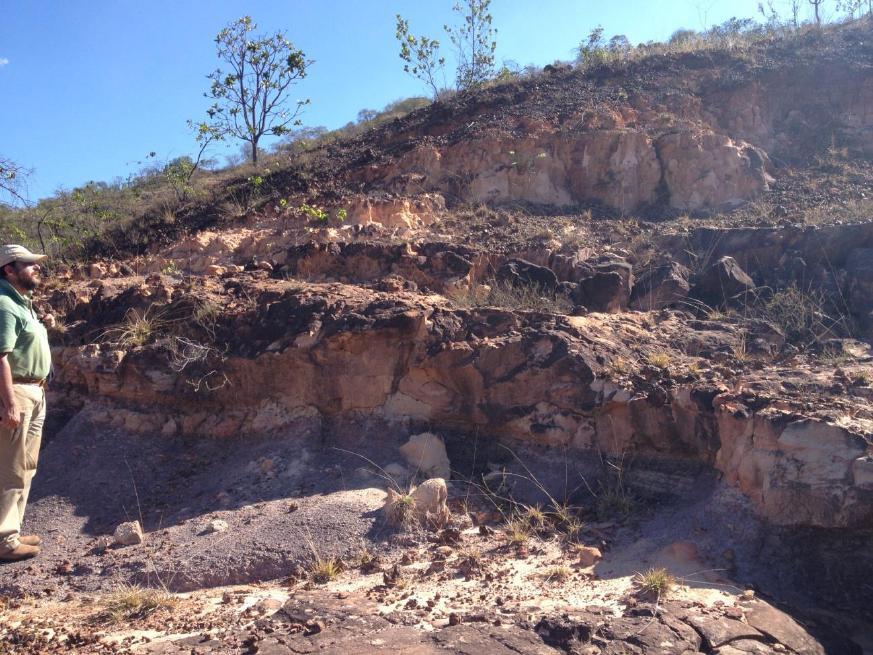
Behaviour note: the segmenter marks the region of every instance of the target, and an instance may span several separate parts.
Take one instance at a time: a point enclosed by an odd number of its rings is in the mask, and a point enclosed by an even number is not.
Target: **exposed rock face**
[[[365,197],[354,198],[342,208],[347,209],[346,223],[354,225],[368,225],[372,223],[377,223],[388,228],[404,227],[406,228],[424,225],[429,225],[437,221],[445,209],[445,200],[440,194],[426,194],[412,198],[386,199],[381,198]]]
[[[861,526],[873,518],[870,460],[871,423],[859,417],[837,425],[823,404],[820,418],[785,399],[778,371],[756,373],[754,394],[703,379],[679,382],[661,369],[645,369],[622,384],[609,381],[608,364],[616,358],[637,359],[626,344],[670,345],[677,361],[683,352],[723,354],[735,347],[736,333],[706,321],[688,322],[680,314],[636,315],[565,317],[518,313],[494,309],[457,310],[397,292],[390,297],[343,285],[308,289],[276,280],[259,282],[245,293],[258,299],[248,318],[232,322],[233,348],[223,361],[209,361],[174,373],[159,347],[127,353],[99,344],[68,348],[56,358],[60,379],[70,390],[79,389],[102,399],[88,408],[93,420],[135,432],[209,435],[216,438],[311,428],[324,421],[371,414],[391,423],[429,425],[584,451],[633,454],[638,457],[693,462],[716,468],[754,502],[763,516],[776,523],[825,526]],[[103,298],[105,315],[132,302],[129,292]],[[153,289],[150,297],[173,295]],[[819,388],[829,389],[830,377]]]
[[[624,212],[634,211],[656,203],[662,179],[672,207],[692,210],[736,205],[766,189],[772,180],[766,171],[768,160],[764,152],[745,142],[735,142],[728,136],[707,131],[688,131],[664,135],[654,142],[643,130],[623,127],[619,129],[545,130],[520,140],[495,137],[486,137],[441,149],[429,144],[418,147],[384,169],[369,169],[361,175],[371,184],[380,184],[399,192],[409,192],[421,188],[457,195],[468,201],[497,203],[519,201],[558,206],[597,201]],[[457,180],[470,180],[459,188]]]
[[[664,180],[669,193],[670,203],[673,208],[691,210],[739,205],[759,192],[766,190],[772,179],[766,172],[768,161],[765,152],[744,142],[736,143],[728,137],[711,132],[686,131],[660,137],[658,150],[659,158],[664,168]]]

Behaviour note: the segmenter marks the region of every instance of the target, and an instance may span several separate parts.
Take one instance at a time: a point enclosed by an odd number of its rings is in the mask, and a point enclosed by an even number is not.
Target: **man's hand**
[[[5,428],[10,426],[14,429],[18,427],[21,421],[20,413],[16,404],[12,404],[12,407],[4,407],[0,416],[0,422]]]
[[[45,327],[50,328],[54,328],[56,324],[56,320],[53,314],[46,314],[42,317],[42,321]]]

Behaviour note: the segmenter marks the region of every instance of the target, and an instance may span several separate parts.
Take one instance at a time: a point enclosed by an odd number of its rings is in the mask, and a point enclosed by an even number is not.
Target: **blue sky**
[[[312,99],[302,118],[305,125],[335,128],[355,119],[361,108],[380,109],[395,99],[428,93],[421,83],[403,73],[395,35],[395,13],[408,18],[412,32],[443,38],[442,24],[453,21],[452,0],[142,0],[5,0],[0,28],[0,154],[32,170],[27,193],[32,200],[94,180],[112,180],[138,171],[144,156],[153,150],[162,161],[193,152],[195,146],[185,121],[205,118],[207,74],[218,66],[213,38],[222,27],[245,14],[253,16],[261,32],[282,31],[315,62],[293,97]],[[631,0],[608,2],[592,0],[492,0],[491,10],[498,33],[497,59],[540,65],[573,58],[573,50],[595,25],[603,25],[606,36],[625,34],[633,43],[665,39],[679,27],[701,29],[734,17],[756,17],[758,0]],[[778,0],[776,6],[783,10],[787,0]]]

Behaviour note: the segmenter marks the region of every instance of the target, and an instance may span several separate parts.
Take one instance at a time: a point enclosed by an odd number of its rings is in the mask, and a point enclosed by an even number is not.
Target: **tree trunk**
[[[251,156],[252,164],[256,166],[258,162],[258,150],[257,139],[251,141]]]

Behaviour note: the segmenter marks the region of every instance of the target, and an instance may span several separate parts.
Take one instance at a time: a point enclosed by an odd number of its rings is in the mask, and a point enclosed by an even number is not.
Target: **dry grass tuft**
[[[317,584],[325,584],[335,579],[345,569],[342,560],[336,557],[327,559],[316,557],[311,564],[308,572],[310,580]]]
[[[153,305],[144,310],[132,308],[127,311],[123,322],[119,325],[108,329],[101,335],[104,340],[115,343],[125,348],[134,348],[146,345],[170,325],[170,321],[166,320],[164,312]]]
[[[557,566],[552,566],[543,571],[541,575],[544,580],[549,581],[563,582],[570,578],[572,571],[569,567],[562,565],[555,565]]]
[[[407,527],[412,525],[416,522],[415,511],[415,501],[411,494],[405,494],[399,496],[387,509],[387,515],[389,523],[396,526]]]
[[[453,290],[448,296],[452,301],[462,307],[500,307],[514,310],[531,311],[558,314],[567,314],[573,310],[573,304],[565,297],[535,285],[515,286],[511,284],[492,279],[486,281],[485,285],[475,285],[471,287]]]
[[[672,589],[676,582],[676,578],[664,568],[651,568],[644,573],[636,573],[634,579],[640,593],[663,597]]]
[[[531,526],[528,520],[522,516],[515,516],[506,521],[504,528],[504,532],[510,545],[519,546],[527,543],[531,537]]]
[[[667,351],[654,351],[647,356],[647,360],[649,364],[660,369],[668,369],[673,362],[672,354]]]
[[[116,621],[138,619],[143,618],[161,609],[173,609],[179,601],[168,592],[160,589],[146,588],[136,585],[123,585],[105,597],[102,604],[109,617]]]

